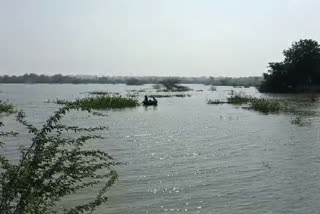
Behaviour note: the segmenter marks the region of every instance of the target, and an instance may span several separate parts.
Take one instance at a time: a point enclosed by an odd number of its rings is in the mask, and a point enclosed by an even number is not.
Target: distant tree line
[[[58,74],[50,76],[46,75],[38,75],[33,73],[29,73],[19,76],[11,75],[13,76],[6,75],[0,76],[0,83],[18,83],[33,84],[37,83],[50,84],[124,84],[131,85],[154,84],[158,84],[169,77],[145,76],[137,77],[113,76],[105,76],[101,77],[93,76],[73,76]],[[240,86],[257,86],[262,82],[262,77],[257,77],[254,76],[250,77],[239,77],[235,78],[229,77],[170,77],[178,80],[182,84],[196,84],[217,85]]]
[[[291,47],[283,51],[283,54],[285,58],[282,62],[269,63],[269,72],[264,74],[264,79],[259,89],[262,92],[284,93],[293,92],[313,92],[320,91],[320,47],[318,42],[310,39],[306,39],[293,43]]]

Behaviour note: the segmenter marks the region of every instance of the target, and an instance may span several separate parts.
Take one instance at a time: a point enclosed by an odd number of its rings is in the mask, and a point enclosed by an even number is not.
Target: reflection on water
[[[198,91],[188,92],[193,96],[184,98],[158,98],[159,106],[140,107],[133,109],[119,110],[104,112],[109,116],[97,118],[75,113],[68,120],[80,126],[110,126],[110,131],[102,133],[107,139],[95,145],[108,152],[118,160],[127,164],[118,168],[120,180],[109,192],[109,202],[101,207],[97,213],[235,213],[317,213],[320,209],[319,199],[320,177],[319,109],[320,101],[309,102],[305,95],[264,95],[286,100],[302,111],[311,111],[315,113],[307,116],[308,125],[301,127],[290,123],[295,116],[288,114],[267,115],[234,107],[230,105],[206,105],[207,99],[224,99],[232,91],[245,91],[247,95],[262,96],[253,88],[216,87],[217,91],[209,91],[210,86],[192,85],[191,87]],[[152,90],[152,85],[136,86],[114,85],[89,85],[0,85],[1,99],[8,99],[26,112],[29,120],[39,125],[58,107],[56,104],[43,102],[49,99],[74,99],[81,96],[88,96],[84,92],[102,90],[126,94],[128,90]],[[13,160],[17,154],[17,148],[25,143],[22,136],[15,142],[10,142],[5,151]],[[90,193],[84,193],[68,199],[68,205],[80,200],[86,201],[91,197]],[[6,122],[7,126],[20,129],[7,117]],[[144,93],[140,93],[140,100],[143,100]]]

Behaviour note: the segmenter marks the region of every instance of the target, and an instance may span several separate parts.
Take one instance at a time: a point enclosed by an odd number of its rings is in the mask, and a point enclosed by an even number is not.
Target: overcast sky
[[[267,62],[282,60],[282,50],[291,45],[293,41],[306,38],[314,39],[320,42],[320,0],[314,0],[211,0],[0,0],[0,74],[18,75],[32,72],[40,74],[57,74],[129,75],[186,76],[251,76],[260,75],[267,70]]]

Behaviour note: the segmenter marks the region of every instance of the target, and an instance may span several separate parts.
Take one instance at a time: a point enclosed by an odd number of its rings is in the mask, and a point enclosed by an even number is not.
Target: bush
[[[71,110],[80,110],[79,106],[69,105],[55,112],[46,122],[40,130],[25,120],[25,113],[19,112],[17,116],[17,121],[26,127],[29,133],[33,135],[30,146],[21,149],[21,158],[17,164],[11,162],[0,154],[0,207],[1,213],[22,213],[26,214],[37,213],[55,213],[55,206],[57,206],[63,197],[74,194],[80,190],[94,186],[100,187],[95,198],[91,201],[71,208],[64,208],[64,213],[70,214],[87,213],[91,213],[98,206],[107,201],[108,199],[105,195],[106,191],[114,184],[118,177],[118,175],[113,167],[119,164],[107,153],[99,150],[89,149],[84,149],[83,145],[91,139],[103,139],[100,135],[84,134],[73,138],[66,132],[70,131],[79,133],[106,129],[106,127],[80,128],[76,126],[70,127],[59,123],[65,114]],[[1,133],[0,136],[3,137],[14,135],[16,133]],[[90,109],[81,109],[89,112]]]
[[[8,114],[12,114],[16,112],[14,111],[16,111],[14,106],[13,105],[1,100],[0,101],[0,114],[4,114],[2,113]]]

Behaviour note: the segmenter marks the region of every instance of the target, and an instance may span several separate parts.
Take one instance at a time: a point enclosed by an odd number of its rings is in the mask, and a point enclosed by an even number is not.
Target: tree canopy
[[[269,68],[268,73],[264,73],[264,79],[260,86],[260,92],[273,92],[277,93],[294,92],[302,92],[308,90],[312,90],[312,91],[320,89],[320,47],[318,42],[310,39],[306,39],[293,43],[291,47],[283,51],[283,54],[285,58],[282,62],[269,63]]]

